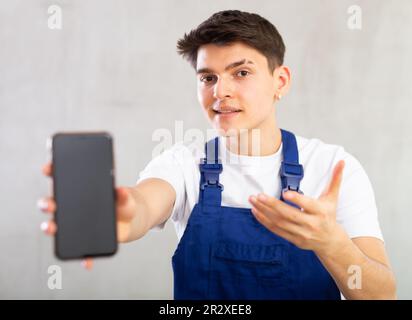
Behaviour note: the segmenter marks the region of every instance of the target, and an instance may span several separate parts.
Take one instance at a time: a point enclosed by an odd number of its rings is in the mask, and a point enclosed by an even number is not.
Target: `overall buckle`
[[[285,182],[286,186],[282,191],[283,192],[290,190],[293,191],[303,194],[299,189],[300,182],[304,176],[304,172],[303,167],[301,164],[289,162],[282,161],[280,169],[280,174],[282,179]]]
[[[207,163],[207,159],[203,158],[201,161],[200,166],[200,170],[204,177],[205,182],[203,182],[200,186],[200,187],[203,191],[206,186],[216,187],[220,188],[223,192],[223,185],[218,182],[219,180],[219,174],[223,171],[223,167],[221,163]]]

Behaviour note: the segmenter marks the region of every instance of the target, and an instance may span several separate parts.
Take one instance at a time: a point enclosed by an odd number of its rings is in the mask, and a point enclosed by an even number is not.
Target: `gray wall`
[[[410,272],[412,238],[409,234],[412,222],[408,192],[412,174],[408,164],[412,163],[410,124],[412,117],[411,101],[412,41],[412,2],[408,0],[270,1],[179,1],[23,0],[1,0],[0,5],[0,193],[1,200],[0,231],[0,298],[114,298],[159,299],[172,297],[172,276],[170,259],[177,242],[172,224],[168,223],[165,232],[155,232],[136,242],[122,246],[115,258],[96,261],[93,272],[84,271],[77,262],[61,263],[52,256],[52,240],[40,233],[39,224],[47,217],[36,209],[36,200],[50,191],[49,181],[42,176],[40,169],[48,158],[44,141],[54,132],[64,130],[108,130],[114,135],[118,185],[132,185],[148,161],[157,142],[152,140],[152,133],[159,128],[169,128],[174,132],[175,120],[182,120],[185,128],[209,128],[196,99],[196,85],[193,71],[175,52],[176,40],[216,11],[233,8],[257,12],[270,20],[280,29],[287,46],[286,64],[291,67],[294,77],[292,90],[278,107],[278,118],[281,126],[306,137],[317,137],[329,143],[341,144],[361,161],[370,177],[374,187],[387,248],[397,277],[399,298],[412,298],[412,276]],[[63,290],[51,290],[47,288],[48,265],[61,265],[63,273]],[[61,5],[63,16],[62,30],[52,30],[47,27],[47,8],[53,4]],[[362,30],[351,30],[347,27],[348,7],[353,4],[361,5],[363,15]]]

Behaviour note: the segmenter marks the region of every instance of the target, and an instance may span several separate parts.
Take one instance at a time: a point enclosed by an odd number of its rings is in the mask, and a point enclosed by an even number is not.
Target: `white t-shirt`
[[[304,194],[313,198],[318,198],[330,181],[333,169],[337,162],[341,159],[345,160],[345,164],[338,202],[337,215],[337,221],[345,230],[350,238],[365,236],[375,237],[383,240],[382,232],[379,225],[374,194],[370,181],[360,163],[340,146],[327,144],[317,139],[307,139],[296,135],[299,154],[299,162],[304,166],[304,177],[300,185]],[[220,182],[224,187],[222,194],[222,206],[251,208],[248,197],[262,192],[271,196],[280,197],[281,187],[279,172],[282,156],[282,144],[276,153],[268,156],[246,156],[234,154],[226,149],[225,137],[220,137],[219,150],[219,155],[223,165],[223,171],[220,175]],[[183,142],[179,142],[151,160],[140,174],[137,183],[146,178],[160,178],[170,183],[176,191],[176,199],[171,215],[179,240],[182,236],[193,208],[198,201],[200,176],[199,165],[199,150],[195,150]],[[164,223],[154,228],[159,229],[164,228]],[[204,158],[204,150],[200,156]]]

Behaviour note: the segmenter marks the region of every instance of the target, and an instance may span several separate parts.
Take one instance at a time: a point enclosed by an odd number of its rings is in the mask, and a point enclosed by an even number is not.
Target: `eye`
[[[244,77],[245,77],[250,74],[250,72],[246,70],[241,70],[237,72],[236,75],[243,78]]]
[[[205,75],[201,77],[200,80],[200,81],[205,83],[209,83],[215,80],[216,76],[212,75]]]

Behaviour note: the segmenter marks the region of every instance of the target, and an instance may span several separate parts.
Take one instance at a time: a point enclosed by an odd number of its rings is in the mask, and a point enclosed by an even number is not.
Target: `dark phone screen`
[[[57,206],[55,217],[57,226],[57,231],[55,239],[55,254],[61,259],[73,259],[91,256],[109,255],[115,253],[117,248],[115,210],[115,200],[112,138],[107,134],[69,134],[56,134],[53,138],[52,146],[53,166],[53,179],[54,195]]]

